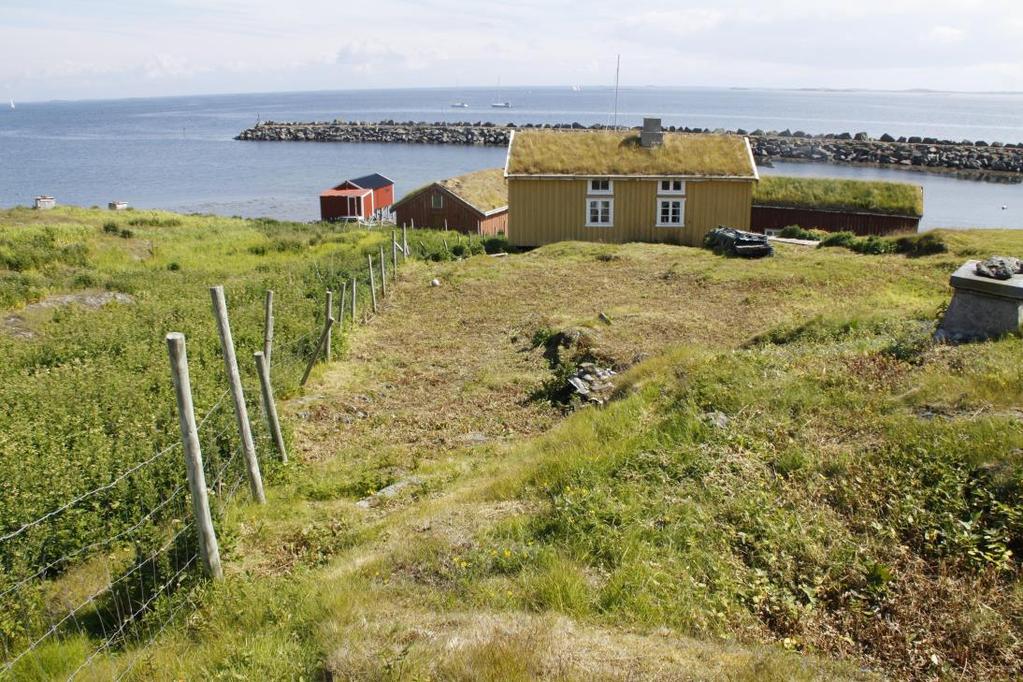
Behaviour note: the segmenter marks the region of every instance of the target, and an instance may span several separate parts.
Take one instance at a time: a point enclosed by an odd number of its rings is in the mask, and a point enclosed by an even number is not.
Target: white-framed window
[[[682,227],[684,224],[685,208],[685,198],[672,198],[668,199],[659,197],[657,204],[657,226],[674,227]]]
[[[607,198],[587,198],[586,227],[611,227],[613,224],[613,199]]]
[[[782,229],[780,228],[765,228],[764,232],[765,236],[774,237],[780,236]]]
[[[613,181],[607,178],[591,178],[588,182],[588,194],[595,195],[608,195],[613,194]]]
[[[686,191],[686,184],[684,180],[677,178],[667,178],[659,180],[658,194],[665,195],[685,195]]]
[[[433,209],[442,209],[444,205],[443,197],[444,196],[438,193],[433,193],[431,201],[431,205]]]

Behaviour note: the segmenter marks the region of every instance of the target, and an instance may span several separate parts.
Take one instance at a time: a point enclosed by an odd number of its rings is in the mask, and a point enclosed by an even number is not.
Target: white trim
[[[508,206],[504,205],[483,213],[484,217],[489,217],[508,210]]]
[[[614,181],[608,177],[602,176],[596,176],[587,178],[587,196],[613,196],[614,192]],[[609,187],[605,190],[600,190],[592,188],[595,181],[607,181]]]
[[[512,130],[509,137],[509,141],[507,150],[506,155],[506,160],[504,166],[504,177],[507,178],[509,177],[508,168],[509,168],[510,158],[512,147],[514,140],[516,131]]]
[[[753,170],[753,176],[756,181],[759,181],[760,178],[758,169],[752,152],[750,140],[748,136],[745,136],[744,139],[747,152],[750,163]]]
[[[759,175],[754,171],[754,175],[738,176],[689,175],[676,173],[668,175],[638,174],[620,174],[596,176],[577,174],[531,174],[525,173],[509,174],[505,176],[510,179],[549,179],[572,180],[588,179],[594,177],[606,178],[610,180],[620,179],[633,180],[667,179],[672,178],[701,181],[723,181],[748,182],[759,180]]]
[[[661,195],[657,197],[655,208],[655,227],[681,228],[685,227],[686,196],[681,195]],[[661,217],[661,204],[666,202],[680,204],[680,222],[662,222]]]
[[[685,179],[677,177],[671,178],[663,178],[657,181],[657,194],[664,196],[686,196],[687,184]],[[662,186],[664,182],[668,182],[673,185],[676,181],[681,183],[681,189],[676,190],[671,187],[665,190]]]
[[[584,223],[584,227],[614,228],[614,200],[613,196],[586,196]],[[590,211],[592,202],[608,202],[608,211],[609,223],[600,222],[594,223],[590,221]]]

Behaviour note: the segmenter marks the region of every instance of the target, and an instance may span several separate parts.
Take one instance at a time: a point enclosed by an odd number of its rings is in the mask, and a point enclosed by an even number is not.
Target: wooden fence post
[[[339,310],[339,316],[337,323],[342,330],[344,326],[345,312],[347,304],[347,291],[348,283],[346,281],[342,283],[342,289],[340,293]]]
[[[257,503],[264,504],[265,498],[259,465],[256,455],[243,391],[228,316],[223,286],[215,286],[210,289],[214,312],[217,322],[227,375],[233,400],[251,494]]]
[[[378,313],[377,307],[377,303],[375,282],[372,261],[372,255],[368,255],[369,279],[371,294],[372,310],[374,315]]]
[[[324,359],[326,362],[330,362],[332,353],[332,334],[328,326],[324,348]],[[326,291],[325,308],[325,319],[333,317],[333,294],[332,290],[328,289]]]
[[[254,356],[259,376],[264,405],[266,409],[266,414],[275,447],[284,463],[288,463],[288,458],[278,416],[273,394],[269,370],[264,354],[260,352],[255,352]]]
[[[273,290],[266,291],[265,310],[264,337],[264,345],[263,352],[266,359],[267,366],[269,367],[271,363],[273,332],[274,323],[273,310],[273,304],[274,294]]]
[[[409,254],[409,250],[407,236],[407,228],[403,223],[402,230],[402,260],[406,261]]]
[[[334,323],[333,317],[328,317],[324,328],[319,339],[314,353],[311,357],[300,382],[300,386],[304,386],[308,379],[312,369],[324,346],[326,339],[330,333],[332,327]]]
[[[187,479],[190,489],[193,513],[197,530],[200,556],[208,574],[215,579],[221,579],[223,575],[218,545],[211,515],[191,392],[190,380],[184,334],[174,332],[167,334],[166,339],[176,397]]]
[[[356,325],[357,303],[357,278],[353,276],[352,281],[351,304],[351,321],[353,329]]]
[[[391,233],[392,267],[392,276],[395,281],[397,281],[398,269],[398,258],[397,253],[398,247],[396,239],[396,231],[392,229]]]
[[[387,282],[386,259],[382,244],[379,248],[379,259],[380,269],[381,291],[382,297],[386,298],[387,294]]]

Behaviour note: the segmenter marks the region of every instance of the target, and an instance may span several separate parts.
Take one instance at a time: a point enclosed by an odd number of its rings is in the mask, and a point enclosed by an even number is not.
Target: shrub
[[[903,253],[910,257],[918,257],[943,253],[948,252],[948,246],[940,236],[930,233],[901,237],[895,240],[895,250],[899,253]]]
[[[451,247],[451,254],[458,258],[464,257],[467,253],[468,249],[465,245],[460,243],[456,243],[455,245]]]
[[[127,228],[120,229],[119,236],[122,238],[129,239],[135,236],[132,230]]]
[[[181,267],[179,263],[177,262],[172,262],[167,265],[167,270],[172,271],[180,271]]]
[[[104,222],[103,228],[103,232],[109,234],[118,234],[119,230],[118,224],[112,221]]]
[[[842,231],[833,233],[822,239],[818,245],[819,248],[830,247],[844,247],[848,248],[851,243],[857,238],[852,232],[846,231]]]
[[[779,234],[780,237],[794,239],[800,239],[818,241],[822,240],[821,231],[809,230],[796,225],[784,227]]]
[[[182,224],[180,219],[174,218],[138,217],[130,220],[128,224],[137,227],[176,227]]]
[[[849,249],[857,253],[874,255],[879,254],[894,253],[896,250],[895,242],[872,235],[866,238],[854,239],[848,246]]]
[[[483,245],[485,252],[489,254],[498,253],[507,253],[511,252],[511,246],[506,236],[501,235],[485,238]]]

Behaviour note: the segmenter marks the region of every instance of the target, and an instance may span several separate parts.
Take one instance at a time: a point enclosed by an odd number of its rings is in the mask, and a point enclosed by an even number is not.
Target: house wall
[[[487,236],[495,236],[499,234],[508,235],[508,209],[499,213],[489,216],[480,221],[480,233]]]
[[[337,220],[347,218],[355,218],[359,217],[357,199],[341,196],[320,195],[321,220]],[[368,205],[368,196],[366,202]]]
[[[587,184],[583,179],[535,179],[509,178],[509,214],[508,235],[511,243],[521,246],[536,246],[557,241],[572,240],[620,243],[635,241],[700,245],[706,232],[720,225],[749,230],[752,198],[752,181],[688,181],[685,211],[685,227],[656,227],[657,197],[657,180],[615,180],[613,188],[614,214],[613,227],[586,227]]]
[[[385,209],[393,203],[394,199],[394,185],[386,185],[373,191],[374,210],[378,210]]]
[[[917,232],[919,224],[920,217],[835,211],[828,211],[768,206],[752,206],[751,230],[762,233],[767,229],[777,229],[796,224],[807,229],[815,228],[831,232],[840,231],[850,231],[860,236],[876,235],[880,236],[900,232]]]
[[[395,208],[396,221],[398,225],[410,225],[414,223],[416,227],[429,227],[444,229],[446,220],[448,229],[476,235],[480,228],[481,214],[450,193],[434,186],[403,202]],[[443,197],[443,207],[439,209],[432,208],[432,198],[435,194]]]

